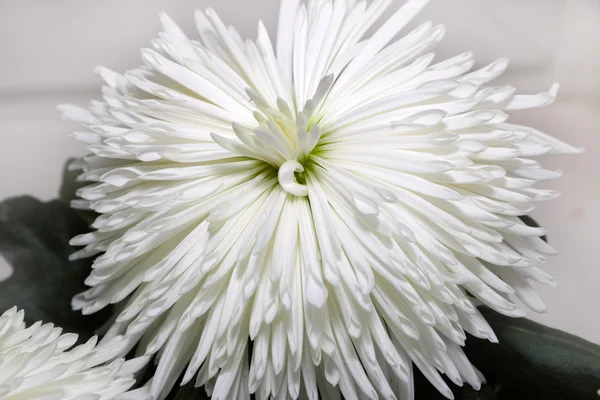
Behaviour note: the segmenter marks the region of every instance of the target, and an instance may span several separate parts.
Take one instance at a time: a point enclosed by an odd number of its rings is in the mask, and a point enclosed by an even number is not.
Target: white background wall
[[[532,318],[600,343],[600,268],[599,264],[600,188],[600,0],[433,0],[417,22],[429,19],[447,26],[447,36],[437,53],[442,57],[473,49],[481,65],[503,55],[512,58],[511,68],[502,81],[512,83],[522,91],[535,93],[547,89],[552,82],[559,81],[562,85],[558,101],[550,108],[514,115],[513,121],[527,123],[569,142],[587,149],[581,157],[554,157],[543,160],[552,168],[562,168],[564,177],[547,185],[564,193],[562,197],[537,209],[533,215],[549,230],[549,239],[562,253],[551,260],[547,268],[561,282],[556,289],[539,288],[549,307],[549,312]],[[62,164],[67,157],[83,154],[83,147],[66,137],[73,126],[61,120],[55,109],[56,104],[66,102],[83,104],[98,95],[99,81],[91,71],[98,64],[122,71],[139,63],[139,48],[147,45],[160,29],[156,14],[164,9],[189,32],[193,32],[192,9],[214,7],[225,21],[236,26],[244,36],[255,37],[256,23],[260,17],[274,34],[278,0],[0,0],[0,198],[24,194],[50,199],[57,195]],[[0,259],[0,277],[10,274],[10,267]]]

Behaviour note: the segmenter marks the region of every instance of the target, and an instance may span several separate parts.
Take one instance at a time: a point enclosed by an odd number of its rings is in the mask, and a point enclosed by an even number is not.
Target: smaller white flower
[[[145,364],[146,358],[138,358],[126,362],[122,359],[118,359],[108,364],[106,362],[116,357],[126,344],[122,337],[117,338],[108,343],[96,346],[97,337],[93,337],[86,343],[70,349],[76,342],[79,335],[71,333],[61,334],[63,330],[49,323],[44,325],[39,321],[29,327],[24,323],[24,312],[14,307],[0,316],[0,400],[100,400],[119,399],[136,382],[132,375]]]

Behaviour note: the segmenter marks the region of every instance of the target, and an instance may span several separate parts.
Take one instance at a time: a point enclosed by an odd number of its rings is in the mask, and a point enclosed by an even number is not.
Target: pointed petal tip
[[[558,82],[554,82],[551,86],[549,90],[548,89],[548,94],[555,98],[557,96],[560,85]]]

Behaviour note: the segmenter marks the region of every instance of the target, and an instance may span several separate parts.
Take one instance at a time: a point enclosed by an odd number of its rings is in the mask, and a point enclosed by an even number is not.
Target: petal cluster
[[[27,328],[24,319],[24,312],[13,308],[4,313],[0,318],[0,400],[108,400],[120,398],[135,382],[132,374],[144,364],[143,358],[125,362],[122,358],[108,363],[123,349],[126,342],[118,339],[96,347],[97,337],[90,339],[87,343],[74,347],[77,340],[77,334],[62,334],[62,330],[51,325],[37,322]]]
[[[75,166],[84,170],[80,179],[96,182],[80,190],[75,206],[100,212],[93,232],[73,238],[72,244],[84,247],[73,257],[98,255],[87,283],[92,288],[73,299],[74,307],[88,314],[122,301],[122,308],[104,341],[122,335],[129,341],[121,356],[138,343],[142,353],[158,355],[158,370],[146,389],[152,398],[164,398],[183,372],[183,383],[194,381],[216,399],[318,399],[410,399],[413,363],[447,397],[453,396],[440,374],[459,384],[480,385],[481,377],[462,352],[467,333],[494,341],[495,335],[475,306],[482,303],[507,316],[524,316],[523,305],[539,312],[546,308],[528,282],[555,283],[540,267],[555,250],[539,238],[546,231],[525,225],[518,217],[532,212],[535,203],[557,197],[557,192],[534,187],[537,182],[559,177],[559,172],[545,169],[531,158],[548,153],[577,153],[581,151],[530,127],[509,123],[506,111],[547,106],[554,100],[558,86],[538,95],[517,95],[513,87],[488,84],[508,67],[505,58],[475,71],[471,52],[438,62],[431,51],[444,35],[444,27],[425,22],[398,40],[397,35],[426,4],[426,0],[408,0],[395,10],[396,1],[282,0],[276,47],[260,22],[256,41],[244,40],[211,10],[196,13],[199,38],[191,39],[165,15],[161,15],[164,31],[142,54],[143,66],[121,74],[99,67],[104,82],[102,101],[94,101],[89,109],[62,105],[63,114],[83,126],[73,137],[88,144],[90,154]],[[374,28],[384,14],[392,16]]]

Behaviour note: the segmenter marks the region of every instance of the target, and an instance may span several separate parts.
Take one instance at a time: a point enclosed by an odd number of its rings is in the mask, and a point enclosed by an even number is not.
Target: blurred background
[[[436,53],[443,58],[469,50],[474,50],[479,67],[503,56],[511,59],[509,70],[499,83],[510,83],[522,93],[536,93],[547,90],[554,81],[562,83],[558,99],[551,107],[512,115],[512,121],[530,125],[577,146],[586,147],[586,154],[578,157],[553,156],[542,160],[548,168],[563,169],[563,178],[545,185],[563,193],[563,197],[540,206],[533,215],[549,232],[549,239],[562,254],[551,259],[546,269],[560,281],[557,288],[538,288],[550,309],[546,314],[529,316],[536,320],[600,343],[600,259],[598,230],[600,223],[600,0],[433,0],[414,23],[430,20],[447,25],[446,37]],[[91,71],[98,64],[122,71],[140,64],[139,49],[148,45],[160,30],[157,13],[165,9],[190,35],[194,32],[193,9],[214,7],[226,23],[236,26],[244,37],[256,37],[257,19],[261,18],[274,36],[279,0],[112,0],[92,1],[70,0],[0,0],[0,160],[0,199],[28,193],[46,201],[57,196],[63,164],[67,158],[84,154],[83,147],[67,136],[74,126],[60,118],[55,105],[66,102],[83,105],[93,98],[98,98],[100,81]],[[12,267],[0,258],[0,280],[9,275]]]

